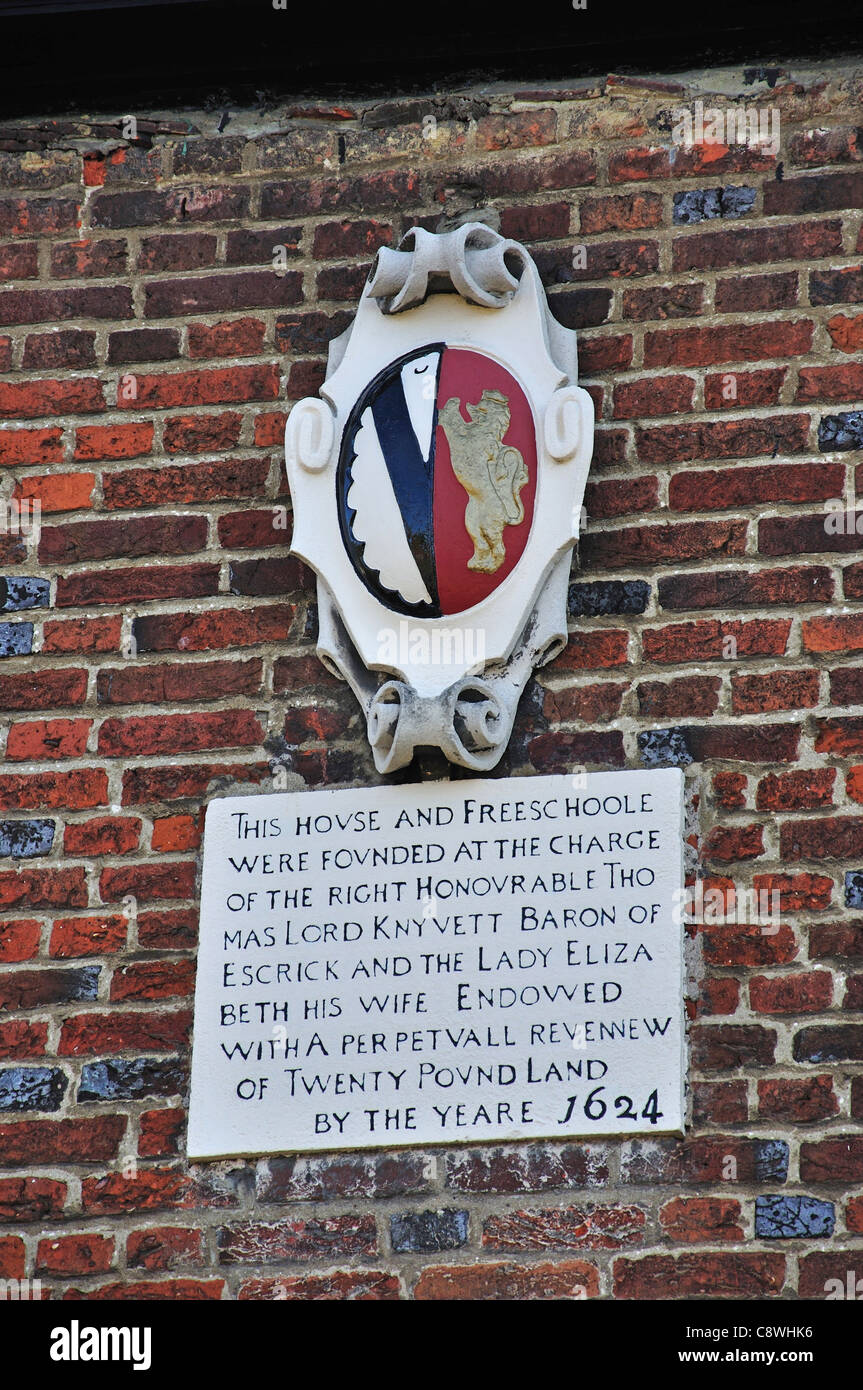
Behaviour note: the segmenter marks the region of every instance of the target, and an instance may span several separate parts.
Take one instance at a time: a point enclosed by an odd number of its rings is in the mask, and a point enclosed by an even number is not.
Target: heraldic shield
[[[393,771],[410,763],[416,749],[438,747],[454,763],[484,772],[496,765],[508,743],[519,697],[533,669],[553,659],[567,642],[566,599],[571,550],[576,540],[593,440],[593,402],[577,384],[576,334],[553,319],[534,263],[524,248],[478,222],[438,235],[414,228],[397,249],[379,251],[352,325],[331,344],[322,398],[306,398],[292,409],[286,429],[286,463],[294,511],[293,548],[317,573],[319,617],[318,655],[331,671],[349,682],[363,708],[378,771]]]

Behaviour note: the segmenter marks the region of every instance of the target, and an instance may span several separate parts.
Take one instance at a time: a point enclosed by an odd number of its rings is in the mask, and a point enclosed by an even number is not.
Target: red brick
[[[695,382],[693,378],[685,376],[664,376],[644,378],[620,384],[614,387],[613,418],[619,419],[672,414],[691,410]]]
[[[276,525],[285,518],[278,508],[250,509],[240,512],[224,514],[218,518],[218,534],[220,544],[227,548],[261,548],[290,545],[291,530],[286,527]]]
[[[685,1198],[679,1197],[665,1204],[660,1211],[660,1222],[664,1236],[678,1243],[704,1243],[708,1241],[736,1241],[744,1239],[745,1234],[741,1221],[741,1207],[738,1200],[727,1198]]]
[[[50,759],[82,756],[85,752],[88,733],[93,721],[86,719],[54,719],[15,723],[10,727],[7,742],[6,756],[8,760],[37,761],[41,759]]]
[[[12,280],[37,278],[38,272],[38,245],[35,241],[26,243],[0,245],[0,282]]]
[[[819,674],[817,670],[775,671],[764,675],[740,675],[732,678],[732,708],[734,713],[760,713],[766,711],[799,708],[814,708],[819,702]]]
[[[85,822],[66,825],[63,843],[64,852],[68,855],[83,856],[119,855],[131,852],[138,847],[142,822],[138,819],[130,817],[100,817]]]
[[[793,464],[740,468],[727,468],[711,471],[688,470],[674,475],[669,484],[668,505],[674,511],[723,509],[772,502],[803,502],[835,496],[844,483],[842,466],[832,470],[828,465]]]
[[[167,754],[200,750],[206,748],[260,745],[264,737],[264,730],[251,710],[233,709],[214,713],[178,714],[106,719],[99,730],[98,751],[108,756]]]
[[[142,1228],[128,1233],[126,1248],[128,1269],[141,1268],[151,1271],[165,1271],[187,1263],[201,1264],[203,1260],[202,1245],[203,1233],[198,1229],[176,1226]]]
[[[63,1301],[93,1300],[98,1301],[195,1301],[221,1301],[225,1286],[224,1280],[167,1279],[162,1281],[118,1283],[85,1290],[70,1288],[63,1295]]]
[[[849,208],[859,208],[863,203],[863,170],[822,174],[811,177],[790,179],[766,183],[764,187],[764,211],[766,217],[776,214],[799,214]]]
[[[546,691],[543,706],[543,713],[554,722],[565,722],[575,719],[591,722],[613,718],[619,714],[622,698],[628,688],[625,684],[603,682],[580,687],[570,687],[557,691]]]
[[[773,1065],[777,1035],[775,1031],[758,1025],[738,1024],[723,1024],[719,1025],[699,1025],[691,1030],[692,1063],[698,1070],[729,1070]]]
[[[28,465],[44,465],[63,461],[62,429],[55,427],[35,429],[0,429],[0,465],[5,466]]]
[[[112,954],[123,950],[126,944],[129,925],[129,919],[124,915],[114,915],[103,913],[97,916],[57,919],[52,925],[50,944],[50,954],[52,958],[71,958],[93,955]]]
[[[287,418],[287,413],[279,411],[270,413],[257,413],[254,422],[254,443],[259,446],[283,445]]]
[[[105,407],[102,384],[94,377],[72,377],[61,380],[31,380],[13,383],[0,383],[0,417],[27,418],[42,416],[55,416],[72,413],[91,413],[103,411]]]
[[[36,710],[81,705],[86,697],[87,672],[76,668],[64,668],[58,670],[35,673],[28,672],[0,677],[0,710]]]
[[[246,661],[217,661],[170,663],[159,665],[129,665],[117,668],[104,667],[98,672],[97,697],[100,704],[115,705],[145,703],[156,704],[185,703],[197,700],[220,699],[239,694],[255,695],[260,691],[263,667],[260,658]]]
[[[0,1179],[0,1220],[21,1222],[42,1221],[47,1217],[62,1213],[67,1191],[66,1183],[47,1178],[26,1177]]]
[[[832,791],[836,773],[834,768],[796,770],[781,774],[767,774],[758,784],[756,803],[757,809],[776,811],[814,809],[832,804]]]
[[[134,627],[139,651],[201,651],[285,641],[295,612],[292,605],[280,604],[250,609],[234,609],[214,610],[199,614],[168,614],[138,619]]]
[[[848,975],[846,982],[846,989],[842,1005],[843,1010],[858,1013],[863,1012],[863,975]]]
[[[143,1112],[140,1118],[140,1131],[138,1147],[138,1155],[147,1158],[175,1157],[180,1151],[180,1140],[185,1124],[185,1112],[181,1109],[162,1109]]]
[[[697,1124],[727,1125],[746,1122],[748,1118],[746,1081],[718,1082],[695,1081],[692,1085],[693,1099],[693,1122]]]
[[[736,659],[745,655],[784,655],[792,621],[786,619],[719,622],[719,620],[706,620],[670,625],[660,628],[643,630],[642,637],[644,659],[651,662],[676,664],[680,662],[726,659],[731,651]],[[727,646],[728,639],[733,639],[734,647]]]
[[[776,874],[754,875],[753,885],[757,892],[780,893],[780,911],[794,913],[804,910],[820,911],[830,907],[833,888],[833,880],[822,875],[808,873],[794,874]]]
[[[766,358],[795,357],[810,350],[814,328],[812,320],[778,320],[773,322],[664,329],[645,333],[644,366],[705,366],[720,362],[753,361]],[[699,243],[705,238],[698,236]]]
[[[102,426],[78,427],[76,434],[75,458],[82,460],[105,460],[131,458],[147,454],[153,449],[154,426],[151,421],[129,424],[114,424]]]
[[[131,1048],[144,1052],[170,1052],[186,1044],[191,1024],[191,1016],[188,1011],[170,1013],[114,1012],[107,1014],[89,1013],[67,1018],[63,1021],[58,1052],[60,1056],[110,1055],[116,1051]]]
[[[344,1300],[359,1301],[398,1300],[401,1296],[398,1276],[384,1270],[358,1270],[338,1270],[322,1274],[300,1276],[285,1274],[278,1277],[249,1279],[242,1282],[237,1296],[240,1301],[261,1300],[294,1301]]]
[[[763,827],[759,825],[747,826],[714,826],[707,836],[703,844],[703,855],[708,860],[724,862],[735,862],[758,857],[764,853],[763,836]]]
[[[0,1058],[7,1060],[40,1057],[45,1056],[48,1034],[48,1023],[33,1023],[23,1019],[16,1018],[0,1024]]]
[[[219,588],[219,564],[151,566],[82,572],[57,578],[56,607],[77,607],[102,604],[131,604],[162,599],[194,598],[215,595]]]
[[[848,353],[863,351],[863,315],[849,317],[839,314],[827,321],[827,328],[834,346],[841,351]]]
[[[581,538],[580,550],[584,567],[617,568],[621,565],[652,565],[666,561],[702,560],[718,555],[740,555],[744,554],[748,524],[744,519],[723,521],[624,527],[609,531],[589,533]]]
[[[633,352],[633,340],[631,335],[608,335],[598,336],[581,336],[578,343],[580,375],[589,377],[594,373],[616,369],[626,370],[631,364]],[[648,293],[648,291],[626,290],[625,294]]]
[[[242,416],[235,411],[219,415],[187,416],[171,417],[165,421],[163,439],[164,447],[168,453],[193,453],[230,448],[237,444],[242,422]]]
[[[61,243],[51,246],[50,276],[55,279],[64,279],[84,277],[104,278],[113,277],[125,278],[127,267],[127,244],[125,239],[86,239]]]
[[[80,652],[90,651],[97,652],[111,651],[115,652],[119,649],[122,626],[122,617],[119,615],[105,618],[90,618],[61,621],[45,621],[43,628],[43,653]]]
[[[849,1272],[854,1276],[855,1298],[860,1298],[856,1290],[859,1286],[859,1258],[858,1247],[841,1251],[833,1249],[826,1253],[812,1253],[801,1256],[799,1266],[798,1299],[824,1300],[830,1291],[834,1293],[837,1285],[843,1298],[848,1296]],[[834,1281],[834,1288],[830,1289],[830,1281]]]
[[[25,1276],[26,1260],[26,1249],[23,1239],[17,1236],[5,1235],[0,1237],[0,1279],[21,1279]],[[9,1296],[4,1290],[4,1300]]]
[[[38,1243],[35,1268],[37,1272],[45,1272],[55,1275],[82,1275],[105,1272],[111,1268],[114,1262],[114,1238],[93,1233],[41,1239]]]
[[[195,188],[153,189],[102,193],[95,196],[90,203],[91,226],[112,228],[150,226],[172,221],[201,221],[228,220],[245,215],[248,207],[249,189],[241,187],[196,187]]]
[[[252,230],[248,227],[227,231],[225,261],[227,265],[273,264],[275,249],[283,247],[288,255],[293,257],[299,255],[299,245],[303,229],[299,226],[285,226],[276,229]],[[179,269],[192,268],[179,265]]]
[[[104,506],[109,509],[141,508],[153,505],[162,506],[258,495],[262,492],[269,472],[269,462],[266,458],[225,459],[211,463],[176,465],[150,469],[127,469],[103,475]]]
[[[858,564],[847,565],[843,570],[842,577],[844,597],[849,598],[858,598],[863,597],[863,564]]]
[[[76,226],[79,214],[79,206],[75,198],[48,197],[14,198],[0,200],[0,233],[12,235],[51,235],[72,229]]]
[[[615,629],[579,631],[570,634],[568,644],[558,659],[560,670],[577,670],[595,668],[608,668],[627,664],[628,644],[628,632],[620,627]]]
[[[379,247],[391,245],[393,240],[393,227],[371,220],[352,221],[345,220],[340,222],[320,223],[315,227],[313,253],[314,259],[346,259],[373,254]]]
[[[136,1177],[126,1177],[119,1173],[110,1173],[100,1178],[85,1178],[82,1183],[81,1199],[83,1211],[93,1214],[114,1215],[126,1213],[138,1216],[143,1211],[177,1208],[187,1205],[192,1185],[189,1177],[174,1168],[140,1170]]]
[[[702,230],[686,236],[678,236],[672,244],[672,267],[675,272],[710,269],[721,269],[736,265],[750,268],[765,262],[792,260],[809,261],[842,253],[841,220],[836,219],[819,223],[809,222],[770,227],[727,229],[713,232]]]
[[[608,178],[611,183],[617,183],[668,177],[671,171],[670,154],[669,149],[658,147],[632,148],[621,151],[615,151],[610,154],[608,165]]]
[[[193,270],[215,265],[217,245],[217,236],[207,233],[157,235],[143,237],[137,263],[137,268],[142,274],[170,270]]]
[[[100,892],[104,902],[118,901],[130,894],[140,900],[191,898],[194,894],[195,876],[195,866],[193,862],[172,862],[165,864],[132,866],[103,869],[100,878]]]
[[[759,1300],[777,1295],[783,1290],[786,1258],[781,1254],[758,1252],[697,1252],[679,1256],[653,1255],[637,1260],[617,1259],[614,1264],[614,1294],[619,1299],[716,1299]]]
[[[131,291],[127,286],[120,284],[99,286],[71,286],[60,289],[7,289],[0,296],[0,325],[52,323],[70,319],[128,319],[134,317]]]
[[[800,1180],[804,1183],[858,1184],[863,1181],[863,1135],[849,1135],[801,1144],[800,1154]]]
[[[707,716],[717,710],[721,681],[719,677],[691,676],[667,682],[651,681],[639,683],[637,690],[640,714],[652,718],[661,718],[685,716]]]
[[[279,373],[276,364],[255,364],[244,367],[234,367],[151,375],[138,374],[134,378],[135,394],[124,397],[121,388],[118,392],[118,408],[135,410],[229,403],[244,401],[277,399],[279,394]]]
[[[746,795],[748,780],[744,774],[731,772],[719,772],[713,775],[712,784],[713,795],[717,805],[725,809],[743,809],[746,804]]]
[[[149,555],[170,556],[193,553],[206,548],[207,532],[206,516],[185,514],[82,522],[42,528],[39,557],[43,563],[57,565],[123,557],[136,558]]]
[[[787,821],[782,825],[780,835],[780,852],[784,861],[788,862],[803,859],[853,858],[863,853],[863,817],[834,817],[825,819],[810,819],[799,821]]]
[[[833,977],[829,971],[802,972],[781,976],[754,976],[749,983],[750,1006],[754,1012],[769,1014],[801,1014],[821,1012],[829,1007],[833,998]]]
[[[637,428],[636,439],[640,463],[684,462],[690,459],[737,458],[800,452],[807,448],[809,420],[807,416],[782,416],[770,419],[726,420],[679,425],[666,425]],[[751,497],[751,484],[756,481],[756,474],[751,478],[741,470],[738,478],[742,483],[742,502],[759,499]],[[803,465],[797,465],[792,477],[805,480],[810,477],[810,485],[817,487],[819,478],[809,464],[809,475]],[[775,474],[782,476],[778,467],[761,470],[762,485]],[[835,470],[830,476],[841,486],[844,477]],[[685,475],[680,474],[681,483],[685,486]],[[823,470],[825,465],[816,465],[817,470]]]
[[[108,337],[107,363],[114,365],[124,365],[135,363],[173,360],[180,356],[180,338],[178,329],[160,328],[140,328],[110,333]]]
[[[863,924],[850,921],[826,924],[813,924],[809,929],[810,946],[809,951],[811,960],[832,957],[843,958],[863,957]]]
[[[217,357],[222,358],[263,353],[265,326],[261,320],[248,318],[221,322],[211,325],[190,323],[188,333],[188,356],[193,359]]]
[[[791,1124],[808,1123],[825,1120],[839,1113],[839,1102],[833,1090],[833,1077],[823,1074],[804,1078],[774,1079],[759,1079],[757,1084],[758,1094],[758,1112],[760,1118]]]
[[[189,996],[194,991],[195,973],[194,962],[188,960],[137,963],[115,969],[111,979],[110,996],[111,1001],[132,1001],[157,1000]]]
[[[798,373],[798,385],[795,399],[802,402],[817,401],[855,401],[863,397],[863,363],[849,362],[834,366],[820,367],[801,367]]]
[[[659,577],[659,601],[662,608],[675,610],[741,607],[772,604],[793,605],[810,602],[826,602],[833,598],[833,580],[828,568],[815,566],[753,571],[741,569],[722,571],[688,573]]]
[[[53,513],[91,508],[92,494],[96,479],[93,473],[70,473],[41,476],[29,476],[17,484],[13,495],[19,502],[23,499],[38,499],[42,513]]]
[[[42,927],[37,920],[22,919],[13,921],[7,920],[0,924],[0,964],[10,964],[30,959],[38,952]]]
[[[219,1234],[220,1263],[227,1264],[341,1257],[355,1255],[374,1256],[377,1252],[377,1238],[374,1216],[344,1215],[315,1219],[271,1222],[249,1221],[222,1228]]]
[[[638,1244],[643,1238],[647,1215],[641,1208],[631,1206],[559,1207],[536,1210],[517,1209],[489,1216],[483,1222],[482,1247],[500,1251],[540,1251],[555,1249],[615,1250],[631,1244]]]
[[[795,132],[789,142],[789,155],[792,163],[800,165],[821,165],[857,161],[861,159],[860,130],[853,127],[836,127],[804,130]]]
[[[845,1210],[845,1220],[848,1231],[857,1234],[863,1234],[863,1197],[848,1198]]]
[[[0,1166],[67,1164],[79,1162],[105,1162],[116,1158],[121,1140],[125,1132],[128,1119],[123,1115],[105,1115],[90,1119],[30,1120],[9,1124],[0,1124]]]
[[[825,523],[831,514],[825,511],[812,515],[771,517],[760,521],[758,531],[758,547],[761,555],[794,555],[809,552],[821,553],[850,551],[857,553],[859,549],[859,539],[852,530],[849,534],[839,531],[834,533],[826,530]]]
[[[55,331],[42,334],[29,334],[26,339],[21,365],[24,370],[47,370],[95,366],[95,335],[94,331],[73,330]]]
[[[854,651],[863,649],[863,615],[834,616],[820,616],[803,621],[801,632],[804,650],[815,652]]]
[[[773,923],[746,921],[738,922],[735,909],[737,895],[727,894],[726,920],[712,925],[708,919],[701,930],[705,959],[709,964],[723,966],[759,966],[788,963],[796,957],[799,949],[793,928],[786,922]],[[759,896],[754,902],[761,917],[766,917],[772,904],[769,896]],[[716,905],[705,888],[705,917]],[[746,892],[746,904],[754,901],[747,890],[741,890],[741,895]],[[779,931],[772,930],[778,924]]]
[[[133,805],[201,797],[216,778],[227,777],[239,782],[252,782],[259,784],[271,776],[269,762],[233,764],[185,764],[173,766],[141,767],[126,770],[123,775],[123,805]]]
[[[704,292],[703,283],[666,285],[648,288],[626,288],[623,293],[622,316],[624,321],[645,321],[697,316],[701,311]],[[629,361],[619,364],[628,367]]]
[[[79,868],[33,869],[0,873],[0,906],[13,908],[24,903],[30,911],[43,907],[85,907],[87,903],[87,888],[83,870]]]
[[[598,1270],[591,1264],[576,1259],[529,1265],[510,1263],[428,1266],[423,1269],[414,1290],[414,1300],[457,1300],[461,1301],[563,1299],[596,1298],[600,1292]]]
[[[715,312],[744,313],[796,307],[798,295],[798,271],[789,271],[762,275],[737,275],[719,278],[716,283],[715,298]]]
[[[563,238],[569,235],[571,209],[568,203],[561,202],[530,206],[526,205],[501,209],[501,234],[505,237],[529,243],[541,240]]]

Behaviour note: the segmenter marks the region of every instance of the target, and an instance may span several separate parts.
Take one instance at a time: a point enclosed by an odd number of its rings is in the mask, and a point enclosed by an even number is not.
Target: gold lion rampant
[[[511,416],[508,398],[498,391],[485,389],[478,404],[466,404],[471,423],[466,422],[460,412],[461,401],[451,397],[440,412],[439,420],[448,441],[454,473],[469,495],[465,513],[465,526],[474,544],[474,554],[468,562],[469,569],[491,574],[498,570],[506,558],[503,533],[505,525],[518,525],[525,516],[520,494],[529,476],[521,451],[511,446],[504,446],[503,439],[510,425]]]

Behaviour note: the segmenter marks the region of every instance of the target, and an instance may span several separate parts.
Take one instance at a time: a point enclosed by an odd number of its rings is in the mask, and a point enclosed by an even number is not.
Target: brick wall
[[[696,74],[678,84],[607,77],[564,91],[481,86],[420,99],[221,112],[138,113],[133,139],[124,120],[24,122],[0,130],[0,471],[8,497],[41,501],[41,535],[2,534],[0,809],[0,1278],[39,1277],[53,1298],[589,1297],[824,1297],[826,1280],[863,1272],[863,571],[856,532],[825,526],[826,502],[863,488],[863,144],[859,127],[863,74],[828,64],[816,73]],[[571,643],[526,694],[502,773],[560,773],[573,767],[687,766],[699,873],[713,882],[779,890],[781,928],[710,926],[694,931],[697,995],[690,1001],[693,1126],[685,1139],[496,1146],[188,1165],[183,1154],[203,806],[214,792],[272,790],[279,766],[308,786],[377,783],[353,696],[316,662],[313,578],[287,552],[282,436],[289,403],[319,387],[328,340],[346,326],[374,251],[411,227],[479,206],[497,209],[502,230],[532,248],[559,319],[580,330],[581,373],[597,405],[596,449],[586,501],[589,518],[571,588]],[[722,109],[758,105],[781,113],[779,152],[743,144],[675,146],[673,111],[715,88]]]

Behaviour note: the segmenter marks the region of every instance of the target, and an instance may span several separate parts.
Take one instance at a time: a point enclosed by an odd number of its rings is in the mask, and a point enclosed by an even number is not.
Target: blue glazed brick
[[[394,1252],[434,1252],[458,1248],[466,1244],[468,1236],[468,1212],[464,1210],[445,1209],[436,1211],[411,1212],[391,1217],[390,1223],[392,1244]]]
[[[687,745],[685,736],[682,730],[674,728],[644,731],[637,736],[642,762],[646,767],[686,766],[693,762],[693,757]]]
[[[649,601],[650,585],[642,580],[627,581],[613,580],[588,583],[574,583],[570,586],[568,596],[568,612],[570,617],[589,617],[616,614],[640,614],[644,612]]]
[[[821,452],[854,450],[863,447],[863,411],[857,410],[821,417],[818,428],[818,444]]]
[[[31,858],[50,853],[55,833],[55,823],[50,820],[33,819],[35,820],[0,820],[0,857]]]
[[[778,1140],[766,1140],[758,1142],[756,1151],[755,1164],[756,1179],[760,1182],[774,1181],[783,1182],[787,1180],[789,1160],[789,1146],[787,1142]]]
[[[13,1067],[0,1072],[0,1111],[57,1111],[61,1105],[67,1084],[67,1078],[61,1070],[43,1067]]]
[[[673,200],[673,224],[688,224],[721,218],[734,218],[746,215],[753,208],[756,192],[754,188],[743,186],[694,190],[676,193]]]
[[[756,1199],[755,1233],[758,1238],[773,1239],[832,1236],[835,1223],[835,1209],[833,1203],[802,1196],[761,1196]]]
[[[28,622],[9,623],[0,621],[0,657],[30,654],[32,650],[33,632],[33,624]]]
[[[847,871],[845,875],[845,906],[851,908],[863,908],[863,871]]]
[[[0,611],[17,611],[48,606],[50,597],[50,583],[46,580],[33,577],[0,577]]]
[[[86,1064],[83,1068],[77,1095],[78,1102],[121,1099],[131,1100],[152,1096],[166,1096],[184,1093],[187,1080],[185,1070],[175,1061],[155,1061],[145,1058],[131,1059],[113,1059]]]

